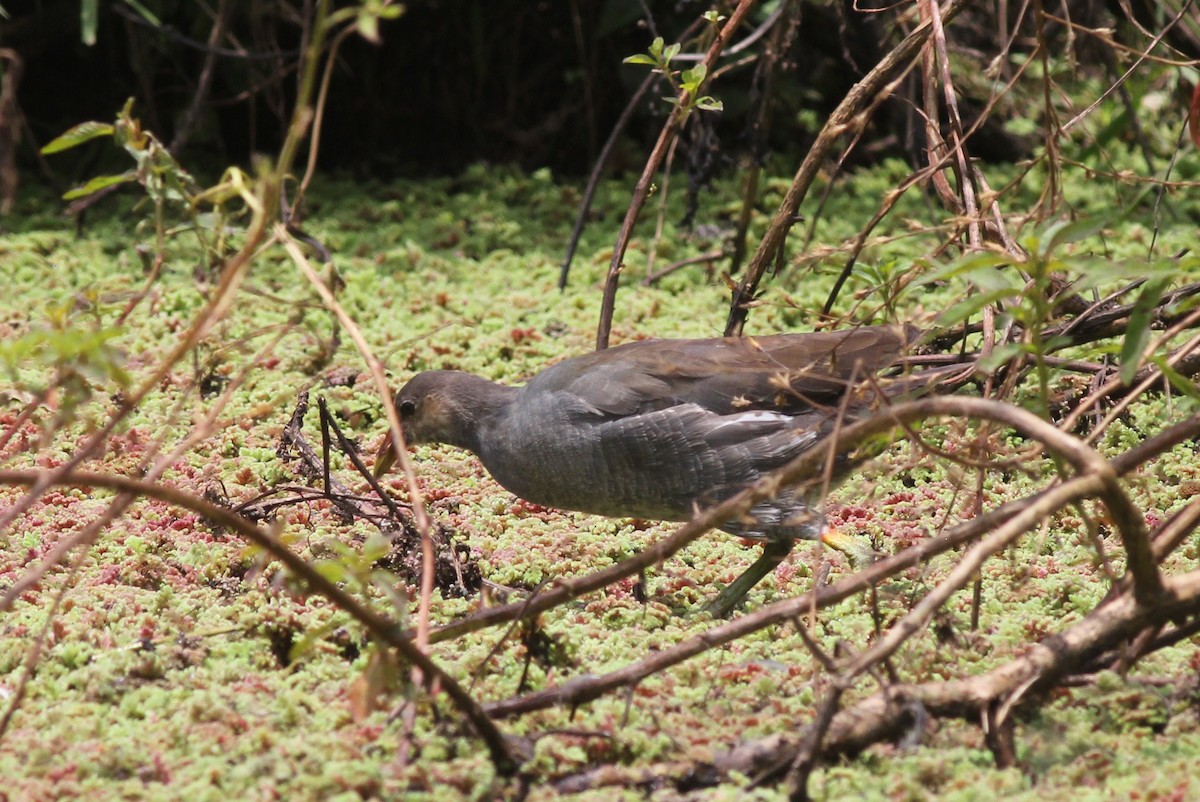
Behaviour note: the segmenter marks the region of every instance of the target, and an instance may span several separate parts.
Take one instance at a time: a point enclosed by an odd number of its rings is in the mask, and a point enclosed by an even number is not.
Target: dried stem
[[[359,622],[375,637],[393,648],[422,671],[427,678],[435,679],[484,740],[498,771],[508,774],[516,770],[517,762],[504,736],[466,691],[408,638],[394,622],[378,614],[320,573],[283,543],[271,532],[224,508],[171,487],[122,476],[76,471],[66,477],[56,478],[56,471],[16,470],[0,470],[0,484],[35,487],[72,486],[103,488],[140,497],[152,498],[195,512],[214,525],[228,528],[265,551],[314,591],[320,593]]]
[[[686,119],[690,99],[686,91],[681,91],[652,151],[635,187],[634,193],[618,234],[605,283],[597,334],[597,349],[601,350],[608,347],[620,274],[624,266],[624,257],[635,225],[651,189],[654,177],[660,168],[673,140]],[[712,43],[703,61],[711,75],[713,66],[724,47],[754,4],[754,0],[739,0],[738,4]]]
[[[780,252],[787,233],[795,221],[799,206],[836,141],[848,130],[857,124],[856,119],[878,93],[886,88],[909,64],[930,36],[931,26],[927,21],[915,29],[851,90],[826,121],[796,174],[781,204],[749,264],[745,276],[734,291],[725,331],[726,335],[741,334],[748,312],[748,303],[754,299],[761,278]],[[942,16],[943,22],[948,22],[968,5],[968,0],[951,0]]]

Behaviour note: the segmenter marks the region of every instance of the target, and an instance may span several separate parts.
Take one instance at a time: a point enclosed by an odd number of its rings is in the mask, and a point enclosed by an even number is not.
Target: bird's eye
[[[402,417],[409,417],[416,413],[416,402],[411,399],[405,399],[400,402],[398,406],[398,411]]]

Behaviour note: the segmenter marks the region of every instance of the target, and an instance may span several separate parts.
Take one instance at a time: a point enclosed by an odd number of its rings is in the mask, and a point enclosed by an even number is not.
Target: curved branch
[[[650,676],[715,647],[738,639],[770,626],[784,624],[817,609],[822,609],[841,602],[867,589],[888,577],[970,541],[993,526],[1010,521],[1031,506],[1055,509],[1083,496],[1098,485],[1093,477],[1079,477],[1037,495],[1033,503],[1027,499],[1007,504],[989,513],[954,527],[941,536],[924,541],[834,583],[767,606],[756,612],[718,626],[640,661],[600,676],[582,676],[556,687],[485,705],[484,709],[494,718],[507,717],[559,705],[578,706],[619,688],[633,686]]]
[[[723,643],[727,643],[769,626],[784,623],[815,608],[823,608],[838,603],[903,570],[970,541],[993,528],[1002,527],[1007,538],[1034,525],[1043,514],[1090,495],[1099,495],[1116,510],[1131,503],[1118,486],[1115,494],[1110,486],[1119,476],[1160,452],[1138,448],[1094,470],[1093,460],[1099,458],[1092,449],[1029,412],[1001,402],[972,398],[929,398],[897,405],[872,417],[844,427],[838,440],[827,447],[843,451],[900,423],[940,415],[981,418],[1007,424],[1025,436],[1042,441],[1078,469],[1088,472],[1028,498],[1011,502],[868,567],[835,583],[768,606],[757,612],[719,626],[646,659],[604,675],[579,678],[549,689],[486,705],[484,710],[496,717],[514,715],[560,704],[574,705],[589,701],[617,688],[631,686],[653,674]],[[472,625],[470,619],[443,627],[450,635],[540,612],[554,605],[536,597],[527,603],[495,608],[488,621]],[[816,475],[828,457],[825,447],[817,445],[775,475],[781,485]],[[651,548],[660,547],[685,532],[693,533],[694,524],[714,525],[717,511],[733,514],[754,504],[762,482],[680,528],[673,536]],[[1200,416],[1194,416],[1154,438],[1160,450],[1200,433]],[[624,563],[606,570],[617,574]],[[1130,540],[1138,539],[1134,529]],[[1149,550],[1148,538],[1142,544]]]
[[[799,207],[834,143],[857,123],[857,118],[875,95],[882,91],[901,71],[906,70],[930,36],[932,28],[928,20],[916,28],[861,80],[856,84],[829,117],[799,168],[782,202],[748,266],[745,276],[734,291],[725,330],[727,336],[741,333],[748,311],[746,304],[754,298],[761,278],[782,247],[787,233],[794,221]],[[942,15],[942,23],[947,23],[968,5],[968,0],[951,0]]]
[[[737,43],[726,49],[722,55],[727,57],[735,55],[749,48],[770,30],[783,14],[786,4],[781,3],[757,28]],[[697,62],[704,61],[708,56],[703,53],[681,53],[676,55],[674,60],[681,62]]]
[[[246,198],[252,214],[241,249],[222,265],[219,282],[207,303],[196,316],[192,324],[162,362],[153,368],[148,377],[122,397],[117,409],[101,427],[87,438],[83,445],[79,446],[69,460],[51,471],[38,474],[39,482],[14,505],[0,514],[0,535],[52,485],[67,483],[66,476],[95,453],[122,421],[136,409],[146,396],[158,388],[173,367],[199,344],[231,307],[239,287],[249,271],[253,259],[265,239],[268,217],[278,195],[278,184],[268,176],[259,183],[254,199]]]
[[[226,509],[174,488],[123,476],[84,472],[73,472],[65,476],[57,476],[54,471],[18,470],[0,470],[0,484],[39,487],[55,485],[101,488],[153,498],[195,512],[214,524],[226,527],[266,551],[315,591],[323,595],[357,620],[378,639],[394,648],[406,659],[421,669],[428,678],[435,679],[471,723],[488,748],[497,771],[503,774],[514,773],[518,764],[505,737],[469,694],[431,658],[416,647],[395,623],[364,606],[347,592],[312,568],[305,560],[294,553],[269,531]]]
[[[1133,579],[1135,595],[1142,601],[1150,601],[1162,593],[1162,583],[1152,552],[1144,518],[1121,486],[1115,468],[1096,451],[1081,440],[1062,431],[1050,423],[1028,411],[1010,404],[986,399],[962,397],[936,397],[911,403],[926,409],[929,416],[941,414],[989,420],[1009,426],[1024,436],[1038,440],[1070,463],[1081,474],[1096,475],[1101,481],[1100,495],[1113,520],[1127,555],[1128,570]],[[898,413],[903,407],[899,406],[884,411],[900,420]]]
[[[931,398],[890,407],[887,411],[842,427],[836,444],[816,446],[785,467],[715,507],[705,510],[662,540],[629,559],[582,577],[559,581],[555,587],[520,602],[489,608],[469,617],[430,630],[430,643],[436,643],[488,627],[528,618],[637,573],[668,558],[722,522],[742,514],[759,501],[772,495],[780,485],[793,485],[820,474],[831,446],[843,453],[870,438],[886,432],[900,424],[936,414],[969,415],[968,410],[995,407],[1017,410],[1012,415],[1069,449],[1076,459],[1093,451],[1071,436],[1063,433],[1030,413],[1001,403],[967,398]],[[855,575],[868,578],[864,588],[888,575],[877,570],[885,565],[899,571],[911,564],[893,565],[892,560],[923,560],[958,546],[987,530],[978,525],[982,520],[995,527],[1019,512],[1020,504],[1010,503],[995,510],[999,517],[976,518],[954,531],[962,533],[950,540],[939,538],[924,542],[892,558],[877,563]],[[1200,433],[1200,418],[1183,423],[1151,439],[1158,450]],[[1159,452],[1140,446],[1112,462],[1113,469],[1119,476]],[[732,640],[754,630],[734,634]],[[745,618],[725,626],[738,626]],[[1064,452],[1064,457],[1074,464],[1073,458]],[[1026,435],[1041,440],[1029,430]]]
[[[1033,645],[1028,652],[995,669],[967,679],[937,681],[915,685],[895,685],[835,715],[823,743],[823,757],[855,753],[904,729],[914,701],[934,715],[959,717],[977,722],[981,710],[997,704],[1011,704],[1019,697],[1045,688],[1047,684],[1076,670],[1095,655],[1108,650],[1147,627],[1175,618],[1200,613],[1200,570],[1165,580],[1163,602],[1144,604],[1127,595],[1100,606],[1072,626]],[[801,739],[774,736],[747,744],[717,759],[716,766],[721,771],[734,770],[766,779],[781,774],[795,756]]]

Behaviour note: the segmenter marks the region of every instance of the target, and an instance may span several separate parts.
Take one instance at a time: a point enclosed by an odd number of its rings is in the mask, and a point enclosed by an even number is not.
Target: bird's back
[[[835,405],[850,385],[890,365],[918,334],[914,327],[868,326],[845,331],[683,340],[650,340],[630,343],[567,360],[540,373],[527,385],[531,392],[564,392],[573,395],[602,415],[629,416],[691,403],[720,414],[756,409],[800,411],[824,405]]]

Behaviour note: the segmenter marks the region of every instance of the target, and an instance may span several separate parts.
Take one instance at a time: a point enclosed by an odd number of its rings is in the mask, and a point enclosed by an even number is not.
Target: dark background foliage
[[[646,6],[635,0],[414,0],[399,20],[385,24],[379,46],[353,36],[341,49],[326,108],[322,166],[375,175],[446,173],[478,160],[550,167],[569,174],[585,172],[647,69],[620,63],[625,56],[644,51],[656,32],[672,43],[710,4],[688,0],[652,4],[653,24],[645,20]],[[215,13],[196,3],[164,0],[144,4],[163,22],[157,29],[123,2],[102,4],[95,45],[81,43],[79,0],[44,0],[30,4],[4,3],[11,17],[0,25],[0,45],[16,51],[24,67],[17,98],[28,124],[20,161],[31,165],[34,149],[83,119],[109,120],[129,96],[137,99],[136,114],[167,143],[185,129],[191,163],[244,163],[254,151],[274,152],[288,119],[307,12],[304,4],[267,0],[213,4],[223,20],[222,35],[209,47]],[[788,78],[776,81],[766,119],[770,137],[761,149],[796,153],[811,141],[814,126],[898,37],[896,10],[862,14],[852,2],[806,2],[800,5],[799,26],[780,68]],[[864,161],[895,154],[919,163],[923,141],[915,86],[908,85],[880,110],[855,158]],[[746,148],[761,79],[753,62],[727,72],[714,88],[727,111],[710,119],[725,154]],[[638,167],[667,107],[653,90],[640,105],[614,166]],[[969,59],[973,40],[983,53],[995,52],[999,24],[993,4],[984,4],[955,23],[957,47]],[[981,158],[1010,160],[1022,156],[1029,144],[990,123],[975,139],[973,153]],[[1098,25],[1115,24],[1118,4],[1078,0],[1067,5],[1073,20]],[[1113,69],[1083,42],[1077,46],[1086,68]],[[210,59],[211,81],[194,118],[188,116]],[[85,175],[94,165],[56,161],[55,168]],[[1033,33],[1018,32],[1013,51],[1029,51]],[[1135,12],[1153,25],[1153,3],[1133,3]],[[984,98],[966,98],[964,113],[976,114]],[[759,25],[772,8],[764,4],[752,24]],[[1196,52],[1196,42],[1176,41],[1185,52]]]

